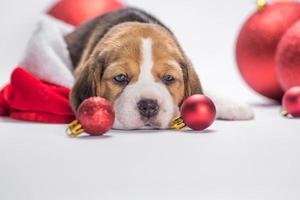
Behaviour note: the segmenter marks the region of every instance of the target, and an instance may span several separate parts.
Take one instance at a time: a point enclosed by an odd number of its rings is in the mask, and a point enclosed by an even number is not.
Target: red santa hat
[[[0,93],[0,116],[9,116],[16,119],[27,120],[39,122],[58,123],[68,123],[75,118],[74,114],[69,105],[68,96],[74,81],[71,62],[65,41],[64,40],[64,35],[72,31],[73,27],[60,21],[48,16],[43,16],[39,22],[36,30],[33,34],[29,42],[23,58],[19,66],[12,72],[10,84],[3,88]]]

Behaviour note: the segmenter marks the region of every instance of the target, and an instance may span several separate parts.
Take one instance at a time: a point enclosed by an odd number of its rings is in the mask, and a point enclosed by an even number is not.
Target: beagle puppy
[[[116,115],[114,126],[115,129],[138,129],[147,127],[161,129],[168,128],[173,118],[179,115],[179,108],[184,99],[189,96],[195,94],[202,94],[203,92],[199,79],[190,61],[185,54],[174,35],[167,27],[154,17],[141,10],[133,8],[124,8],[98,17],[79,27],[73,32],[66,36],[65,38],[74,68],[75,82],[70,95],[70,102],[72,108],[75,112],[82,101],[92,96],[100,96],[107,99],[114,104]],[[223,104],[223,100],[216,100],[222,103],[215,102],[219,118],[226,119],[249,119],[253,117],[253,113],[246,105],[234,104],[230,102],[230,106]]]

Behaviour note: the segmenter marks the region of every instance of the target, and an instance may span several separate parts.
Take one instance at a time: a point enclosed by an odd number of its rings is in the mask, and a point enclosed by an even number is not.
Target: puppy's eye
[[[129,79],[127,75],[123,74],[120,74],[118,75],[113,78],[116,83],[122,85],[127,85],[129,83]]]
[[[170,75],[166,75],[164,76],[163,76],[162,80],[164,83],[164,84],[168,85],[172,84],[175,80],[176,79],[172,76]]]

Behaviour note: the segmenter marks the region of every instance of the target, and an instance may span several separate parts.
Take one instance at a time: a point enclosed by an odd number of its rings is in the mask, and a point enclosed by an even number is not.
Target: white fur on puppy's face
[[[114,104],[116,115],[116,119],[114,124],[114,128],[119,129],[136,129],[143,128],[146,126],[150,126],[154,128],[167,128],[171,120],[178,112],[178,106],[174,104],[173,98],[168,90],[164,84],[160,82],[156,82],[151,71],[154,65],[152,51],[153,51],[151,38],[143,38],[141,44],[141,51],[140,73],[137,82],[134,83],[127,86],[116,100]],[[160,108],[159,113],[155,116],[146,121],[143,120],[137,108],[137,104],[140,100],[145,99],[153,99],[157,101]]]

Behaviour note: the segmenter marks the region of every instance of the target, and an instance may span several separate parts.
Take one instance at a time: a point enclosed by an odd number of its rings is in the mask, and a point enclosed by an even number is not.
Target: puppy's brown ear
[[[95,96],[100,96],[100,84],[103,68],[103,63],[101,62],[97,59],[89,58],[84,64],[77,72],[77,77],[74,85],[71,91],[69,99],[70,101],[70,105],[75,113],[77,109],[81,102],[90,97]]]
[[[183,100],[192,95],[197,94],[203,94],[202,88],[197,74],[192,65],[189,61],[187,62],[182,64],[183,73],[185,85],[185,89],[184,96]]]

